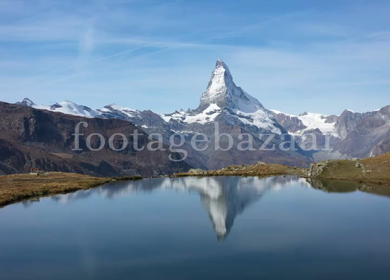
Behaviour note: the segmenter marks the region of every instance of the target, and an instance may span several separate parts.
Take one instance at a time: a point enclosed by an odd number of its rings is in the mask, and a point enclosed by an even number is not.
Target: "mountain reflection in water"
[[[97,188],[10,205],[0,210],[0,263],[1,279],[76,279],[217,279],[324,279],[388,279],[390,252],[390,236],[388,187],[337,181],[315,181],[288,176],[266,178],[250,177],[160,178],[126,182],[114,182]]]
[[[64,195],[60,195],[52,196],[51,199],[65,204],[72,201],[86,198],[94,194],[101,195],[107,198],[114,198],[128,195],[134,193],[150,193],[162,189],[170,189],[183,192],[195,192],[199,194],[203,207],[207,211],[219,241],[226,238],[233,226],[235,218],[244,211],[247,207],[261,198],[264,193],[271,190],[276,190],[293,185],[300,184],[307,187],[311,186],[306,180],[295,176],[285,176],[283,177],[273,177],[260,179],[255,177],[207,177],[201,178],[191,177],[170,179],[172,178],[146,179],[135,181],[110,183],[98,188],[81,191]]]

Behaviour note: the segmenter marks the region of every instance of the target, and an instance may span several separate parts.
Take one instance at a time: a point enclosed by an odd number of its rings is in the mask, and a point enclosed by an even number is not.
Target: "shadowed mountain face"
[[[359,113],[346,110],[339,116],[332,115],[328,116],[306,112],[296,116],[285,114],[271,109],[270,113],[281,125],[287,129],[289,133],[294,134],[296,138],[302,140],[300,145],[311,144],[305,138],[311,139],[311,137],[304,137],[310,133],[315,133],[319,148],[323,148],[325,143],[325,136],[329,137],[329,152],[323,151],[313,154],[314,161],[335,158],[345,158],[345,156],[361,158],[380,155],[389,151],[387,144],[390,139],[390,106],[386,106],[378,110],[364,113]]]
[[[377,156],[389,151],[387,144],[390,139],[390,106],[386,106],[376,111],[364,113],[356,113],[349,111],[344,111],[337,121],[336,126],[337,128],[344,137],[343,141],[336,145],[335,149],[341,153],[360,158],[372,156]]]
[[[370,156],[374,156],[373,157],[377,156],[390,152],[390,129],[386,137],[382,140],[375,146],[371,149]]]
[[[114,198],[124,196],[133,193],[150,193],[162,189],[172,189],[176,191],[193,192],[199,194],[202,206],[207,212],[215,232],[218,240],[224,240],[228,235],[232,229],[235,219],[244,212],[252,204],[256,202],[265,194],[270,191],[273,191],[299,183],[304,185],[309,186],[305,179],[301,179],[294,176],[286,176],[284,177],[273,177],[260,179],[256,177],[212,177],[198,178],[192,177],[169,179],[170,178],[158,179],[145,179],[141,181],[129,182],[112,183],[96,189],[92,189],[64,195],[53,196],[52,199],[63,203],[67,203],[74,200],[86,198],[93,194],[100,194],[108,198]]]
[[[133,144],[134,140],[131,135],[137,127],[130,122],[114,119],[85,118],[46,111],[38,110],[32,108],[0,102],[0,174],[24,173],[29,172],[30,168],[40,168],[47,171],[56,171],[71,172],[99,176],[122,176],[139,174],[147,176],[172,173],[189,170],[190,166],[185,162],[176,162],[168,160],[169,150],[167,146],[165,151],[157,151],[153,152],[146,149],[139,151],[135,150]],[[108,141],[109,137],[116,133],[121,133],[128,137],[129,143],[124,150],[117,152],[109,148]],[[100,151],[91,151],[86,146],[86,137],[93,133],[99,133],[104,137],[105,143]],[[80,151],[73,151],[75,144],[74,132],[77,122],[86,121],[89,127],[80,126],[80,142]],[[140,130],[144,134],[137,139],[138,147],[145,145],[150,142],[146,133]],[[99,148],[100,142],[99,137],[91,139],[91,146]],[[114,146],[119,148],[123,143],[119,141],[114,141]],[[172,153],[173,158],[180,158],[178,154]]]

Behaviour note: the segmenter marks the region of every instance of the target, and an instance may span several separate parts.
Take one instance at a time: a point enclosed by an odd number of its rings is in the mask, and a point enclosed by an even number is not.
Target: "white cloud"
[[[387,92],[390,56],[390,27],[383,15],[367,18],[367,9],[355,9],[355,13],[349,13],[344,10],[323,12],[312,8],[264,14],[257,10],[250,14],[211,5],[206,10],[190,2],[128,1],[123,0],[86,2],[46,0],[17,1],[0,1],[0,15],[6,15],[5,19],[0,21],[0,86],[3,100],[13,102],[26,96],[38,98],[37,102],[47,103],[44,99],[72,99],[76,102],[96,107],[112,102],[142,109],[148,108],[163,112],[177,109],[178,103],[182,107],[197,107],[201,92],[205,89],[214,63],[217,58],[223,58],[230,67],[237,83],[267,106],[294,113],[308,109],[326,113],[337,113],[348,106],[359,112],[366,106],[381,107]],[[129,105],[128,100],[135,97],[136,101]],[[150,105],[150,99],[161,101]],[[336,99],[345,103],[334,105]],[[90,97],[96,95],[103,97],[98,99]],[[359,99],[353,99],[353,95],[360,95]]]

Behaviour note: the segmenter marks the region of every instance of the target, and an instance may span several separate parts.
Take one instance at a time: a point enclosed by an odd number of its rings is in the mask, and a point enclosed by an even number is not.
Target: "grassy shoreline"
[[[27,174],[17,174],[0,176],[0,208],[10,204],[30,199],[44,197],[59,194],[64,194],[97,187],[112,181],[120,181],[139,180],[143,177],[139,176],[105,178],[101,178],[78,174],[72,173],[53,172],[48,175],[43,175],[35,176]]]
[[[240,165],[230,166],[217,170],[203,171],[205,172],[197,173],[190,172],[184,173],[179,173],[170,177],[187,177],[194,176],[199,177],[222,176],[251,176],[262,177],[277,176],[290,175],[303,176],[305,173],[305,169],[276,164],[266,164],[263,163],[255,165]]]
[[[386,189],[390,184],[390,153],[379,156],[356,161],[348,160],[334,160],[322,162],[323,167],[314,175],[308,176],[309,169],[306,169],[276,164],[267,164],[260,162],[255,165],[240,165],[230,166],[217,170],[211,170],[207,171],[198,169],[191,172],[174,174],[171,178],[184,177],[239,176],[248,176],[265,177],[291,175],[313,179],[365,183],[363,184],[383,186]],[[62,194],[97,187],[109,182],[124,180],[138,180],[143,178],[141,176],[137,176],[117,178],[99,178],[85,175],[70,173],[53,172],[48,175],[33,176],[28,174],[21,174],[0,176],[0,208],[13,203],[29,199],[43,197],[58,194]]]
[[[380,156],[358,160],[330,160],[322,162],[314,163],[314,165],[323,166],[316,174],[309,175],[309,169],[306,169],[275,164],[270,164],[260,163],[256,165],[241,165],[231,166],[217,170],[206,171],[194,170],[194,172],[178,173],[171,177],[188,177],[193,176],[198,177],[221,176],[246,176],[267,177],[272,176],[295,175],[303,178],[307,178],[323,180],[344,181],[363,183],[373,185],[386,186],[390,186],[390,152]]]
[[[352,181],[360,183],[390,186],[390,153],[388,153],[380,156],[358,160],[331,160],[322,162],[323,166],[322,170],[315,176],[310,176],[310,178],[344,181]]]

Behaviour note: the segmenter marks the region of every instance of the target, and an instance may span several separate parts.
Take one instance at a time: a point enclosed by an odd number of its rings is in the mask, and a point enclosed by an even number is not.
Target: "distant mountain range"
[[[232,75],[226,64],[221,60],[217,60],[216,65],[206,90],[201,97],[199,106],[195,110],[178,111],[168,114],[159,114],[149,110],[141,111],[111,104],[99,109],[94,109],[68,101],[61,102],[48,106],[35,104],[32,100],[27,98],[16,104],[35,109],[55,112],[89,118],[118,119],[132,123],[149,134],[156,133],[163,135],[163,141],[168,143],[170,135],[177,134],[187,134],[183,148],[189,153],[186,161],[190,166],[207,169],[215,169],[235,164],[252,164],[261,161],[291,165],[306,165],[313,161],[332,158],[356,157],[361,158],[384,153],[390,151],[390,106],[385,106],[379,110],[363,113],[357,113],[347,110],[338,115],[326,115],[306,112],[297,116],[284,113],[279,111],[267,109],[255,98],[234,83]],[[239,151],[235,149],[224,151],[215,149],[216,142],[214,138],[215,122],[219,123],[219,132],[231,134],[235,144],[240,142],[239,135],[243,133],[247,133],[254,136],[253,151]],[[208,148],[202,151],[195,150],[191,147],[189,142],[192,136],[201,132],[207,136],[207,143],[202,144]],[[279,148],[280,143],[287,140],[283,134],[296,137],[300,142],[297,149],[285,151]],[[258,134],[275,134],[274,138],[268,145],[276,144],[276,149],[272,151],[259,150],[266,139],[260,138]],[[306,151],[304,147],[311,146],[313,139],[307,136],[311,133],[317,136],[318,149],[313,151]],[[227,146],[226,141],[221,140],[220,147]],[[328,139],[329,150],[323,150]]]

